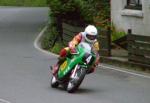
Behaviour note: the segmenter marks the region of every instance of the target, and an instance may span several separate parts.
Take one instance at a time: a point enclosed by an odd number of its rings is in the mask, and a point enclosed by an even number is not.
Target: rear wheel
[[[81,68],[77,69],[74,76],[72,78],[72,75],[68,83],[67,89],[68,93],[72,93],[76,91],[82,82],[86,74],[86,70],[84,68]]]
[[[51,86],[52,88],[56,88],[60,85],[59,84],[55,76],[52,75],[51,82]]]

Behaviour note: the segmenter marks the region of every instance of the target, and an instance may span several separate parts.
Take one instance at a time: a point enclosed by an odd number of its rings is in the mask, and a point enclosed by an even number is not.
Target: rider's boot
[[[59,69],[59,67],[65,60],[65,58],[58,58],[58,62],[52,67],[52,74],[55,75],[56,75]]]
[[[87,74],[93,73],[95,70],[96,66],[92,66],[90,69],[90,70],[87,71]]]

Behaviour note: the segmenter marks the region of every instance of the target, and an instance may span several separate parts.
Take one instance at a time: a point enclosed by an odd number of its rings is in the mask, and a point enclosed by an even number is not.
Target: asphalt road
[[[48,12],[48,8],[20,8],[0,7],[0,103],[60,103],[58,102],[65,103],[124,103],[150,103],[150,79],[129,74],[120,72],[113,70],[102,68],[98,68],[96,72],[92,74],[86,76],[86,77],[78,91],[74,94],[69,94],[65,91],[60,88],[56,89],[52,89],[49,84],[49,71],[48,67],[56,62],[56,57],[52,55],[48,55],[41,52],[34,48],[33,43],[35,39],[38,35],[42,28],[43,28],[47,21]]]

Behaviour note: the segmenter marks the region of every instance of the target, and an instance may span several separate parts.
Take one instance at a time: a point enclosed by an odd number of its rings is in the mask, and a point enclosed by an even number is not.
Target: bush
[[[96,13],[93,5],[90,5],[92,4],[88,2],[91,0],[62,0],[64,1],[58,0],[49,0],[48,3],[52,12],[52,15],[58,17],[56,16],[61,16],[62,19],[66,21],[71,21],[71,23],[73,23],[77,22],[76,25],[78,22],[78,25],[90,23],[94,22],[93,21],[93,17]]]
[[[110,18],[110,2],[109,4],[110,0],[95,0],[96,10],[97,8],[97,14],[94,18],[94,24],[98,27],[106,29],[106,28],[110,27],[111,23]]]
[[[44,35],[42,38],[41,45],[43,49],[47,50],[51,48],[54,42],[54,40],[56,36],[57,34],[58,36],[58,33],[55,26],[49,26]]]
[[[64,45],[61,43],[57,42],[54,47],[49,50],[54,53],[59,54],[62,48],[64,48]]]
[[[108,28],[106,27],[110,26],[110,0],[48,0],[48,3],[50,8],[52,12],[51,16],[58,17],[59,21],[64,21],[70,24],[76,25],[79,26],[86,26],[88,24],[93,24],[100,27],[104,28]]]
[[[75,26],[81,26],[85,27],[88,24],[92,24],[96,25],[99,30],[102,27],[106,27],[106,25],[110,25],[110,23],[104,23],[104,26],[98,25],[97,24],[97,23],[109,18],[110,16],[110,10],[109,0],[47,0],[47,2],[50,8],[50,12],[49,16],[50,16],[49,22],[49,26],[51,30],[49,31],[49,35],[51,35],[52,36],[47,36],[45,41],[49,42],[49,43],[44,43],[44,46],[45,44],[47,49],[50,43],[50,40],[54,39],[53,37],[57,35],[62,35],[62,22],[66,21],[64,22],[71,24]],[[52,49],[52,51],[57,51],[55,48],[58,47],[59,42],[56,43],[58,43],[56,47]]]

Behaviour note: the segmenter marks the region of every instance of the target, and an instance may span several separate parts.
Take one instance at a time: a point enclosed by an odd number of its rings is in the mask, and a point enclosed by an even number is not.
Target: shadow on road
[[[85,94],[90,93],[96,93],[100,91],[98,90],[96,90],[92,88],[91,89],[87,88],[80,88],[75,92],[78,94],[82,94],[87,93]]]
[[[93,94],[94,93],[100,92],[100,90],[97,90],[92,88],[90,89],[90,88],[80,88],[74,93],[73,94],[91,94],[92,93]],[[67,92],[63,87],[60,86],[60,87],[57,88],[52,88],[53,89],[56,90],[57,92],[59,91],[62,92],[62,91]],[[50,87],[51,88],[51,87]]]

